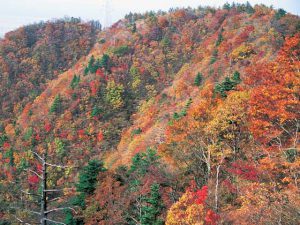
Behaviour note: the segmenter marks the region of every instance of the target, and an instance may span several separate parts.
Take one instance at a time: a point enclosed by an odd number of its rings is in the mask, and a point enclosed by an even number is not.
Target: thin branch
[[[64,207],[60,208],[57,208],[46,211],[45,214],[48,214],[52,212],[57,211],[68,209],[72,210],[73,212],[77,214],[77,212],[74,208],[68,207]]]
[[[59,165],[48,163],[44,163],[47,165],[52,167],[65,168],[71,168],[68,166]]]
[[[61,199],[61,197],[58,197],[48,200],[48,204],[49,202],[58,201],[56,200]]]
[[[71,190],[74,188],[66,188],[62,189],[47,189],[43,191],[45,192],[58,192],[66,190]]]
[[[28,191],[21,190],[21,192],[25,194],[30,195],[40,196],[40,194],[32,193],[26,192]]]
[[[67,224],[60,222],[52,220],[47,218],[43,218],[43,220],[44,220],[58,224],[67,225]]]
[[[217,168],[216,180],[215,193],[215,211],[218,212],[218,192],[219,178],[219,174],[221,165],[218,165]]]
[[[135,221],[138,225],[142,224],[134,218],[135,217],[130,216],[131,219]]]
[[[15,219],[19,221],[21,224],[30,225],[32,224],[25,222],[16,216],[14,214]]]
[[[39,212],[34,211],[27,209],[16,207],[9,207],[12,209],[17,209],[26,211],[32,213],[32,214],[41,215]]]
[[[36,152],[32,150],[30,150],[33,154],[37,156],[42,162],[45,162],[45,160]]]
[[[39,177],[41,179],[43,179],[43,177],[36,172],[30,169],[24,169],[24,170],[32,173]]]
[[[44,190],[44,192],[60,192],[65,190],[63,189],[46,189],[48,190]]]

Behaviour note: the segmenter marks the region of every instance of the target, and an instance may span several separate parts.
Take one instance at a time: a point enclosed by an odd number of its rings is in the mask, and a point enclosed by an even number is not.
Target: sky
[[[168,10],[169,8],[182,7],[198,7],[199,5],[206,6],[221,6],[226,2],[233,2],[230,0],[0,0],[0,36],[3,36],[7,32],[15,29],[21,26],[41,21],[41,20],[45,21],[66,16],[80,17],[85,20],[98,20],[106,26],[121,19],[129,12],[143,12],[153,10]],[[300,16],[300,0],[248,0],[252,5],[262,3],[269,6],[272,5],[276,8],[282,8],[289,12]],[[243,3],[247,0],[234,0],[237,2]],[[104,13],[105,9],[107,9],[108,13]]]

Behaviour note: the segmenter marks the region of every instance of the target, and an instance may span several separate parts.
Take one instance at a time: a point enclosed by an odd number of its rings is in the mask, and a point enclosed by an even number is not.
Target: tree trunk
[[[43,155],[42,176],[42,190],[41,207],[41,223],[42,225],[46,225],[47,223],[47,219],[46,221],[47,215],[46,213],[47,209],[47,192],[44,190],[47,190],[47,169],[46,158],[46,154]]]

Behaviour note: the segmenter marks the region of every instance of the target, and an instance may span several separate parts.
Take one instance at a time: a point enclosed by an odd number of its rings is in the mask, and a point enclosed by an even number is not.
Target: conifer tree
[[[195,86],[200,86],[202,84],[203,76],[200,72],[198,72],[195,78],[194,83]]]
[[[109,72],[110,70],[110,59],[109,55],[105,54],[104,54],[101,59],[100,62],[100,66],[104,68],[105,70],[105,71]]]
[[[61,105],[62,107],[61,103],[61,99],[60,95],[57,95],[54,100],[54,101],[51,106],[50,109],[50,113],[58,113],[61,109]]]
[[[75,88],[78,84],[80,81],[80,76],[78,76],[75,74],[71,82],[70,86],[72,89],[76,89]]]
[[[151,185],[151,188],[150,197],[144,199],[147,204],[146,206],[142,207],[142,211],[143,213],[141,219],[141,224],[146,225],[162,225],[163,223],[163,221],[157,217],[160,215],[160,214],[164,206],[163,207],[161,196],[159,192],[159,184],[155,183]]]
[[[88,63],[88,68],[90,72],[92,70],[90,69],[94,66],[95,60],[94,56],[92,55]]]
[[[84,167],[82,172],[80,173],[79,177],[79,181],[77,185],[76,185],[78,193],[79,192],[81,192],[87,194],[92,194],[96,187],[97,179],[99,172],[102,172],[106,170],[103,166],[103,162],[102,162],[98,160],[91,160],[88,164],[88,165]]]

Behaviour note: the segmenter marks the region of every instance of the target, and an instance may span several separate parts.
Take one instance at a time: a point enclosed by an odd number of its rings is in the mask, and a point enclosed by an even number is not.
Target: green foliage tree
[[[79,174],[79,180],[77,184],[76,185],[76,189],[79,194],[75,196],[75,197],[70,200],[71,204],[75,206],[79,206],[81,209],[85,209],[86,205],[85,199],[87,195],[91,195],[95,191],[97,182],[97,178],[100,172],[103,172],[107,170],[103,167],[103,162],[96,159],[89,161],[87,166],[85,166]],[[65,223],[68,225],[83,225],[84,223],[81,217],[77,219],[75,218],[70,210],[66,210],[65,215]]]
[[[93,74],[97,72],[96,71],[100,68],[104,66],[103,65],[102,59],[95,59],[93,55],[92,55],[89,61],[87,66],[84,71],[84,75],[87,75],[89,72]]]
[[[136,23],[133,23],[132,26],[132,30],[131,28],[132,33],[136,33],[137,27],[136,28]]]
[[[78,76],[75,74],[71,82],[70,87],[73,89],[75,89],[78,85],[80,81],[80,76]]]
[[[98,107],[99,106],[94,106],[92,110],[91,115],[92,117],[99,116],[102,112],[103,114],[103,109]]]
[[[237,71],[235,71],[232,77],[232,80],[236,85],[240,83],[241,82],[240,73]]]
[[[110,55],[104,54],[101,59],[100,62],[99,66],[100,65],[103,69],[104,67],[105,71],[110,72],[111,64],[110,60],[111,62],[111,60],[109,56]]]
[[[131,66],[130,70],[130,74],[132,77],[132,81],[131,85],[134,90],[137,90],[141,83],[141,75],[139,71],[135,66]]]
[[[194,85],[199,87],[202,83],[203,79],[203,75],[199,72],[198,72],[194,80]]]
[[[226,77],[224,81],[216,85],[215,89],[215,93],[219,93],[223,98],[227,97],[227,92],[233,90],[241,81],[240,77],[240,73],[236,71],[232,76],[230,79],[230,77]]]
[[[192,103],[192,99],[190,98],[187,102],[184,107],[179,113],[177,112],[176,111],[173,115],[173,119],[175,120],[178,120],[187,115],[187,111]]]
[[[130,49],[127,45],[123,45],[114,49],[113,50],[113,54],[119,57],[123,56],[130,53]]]
[[[84,76],[88,75],[89,71],[89,68],[87,67],[85,67],[84,72]]]
[[[81,192],[89,195],[93,193],[96,187],[97,179],[99,172],[102,172],[106,170],[103,166],[103,162],[102,162],[98,160],[93,160],[89,161],[88,165],[84,167],[82,171],[79,175],[79,181],[77,185],[76,186],[78,192]]]
[[[61,99],[60,95],[56,95],[56,96],[50,108],[50,113],[57,113],[61,111],[62,103],[61,104]]]
[[[117,109],[122,107],[124,105],[123,98],[122,96],[124,92],[124,88],[122,84],[117,84],[113,81],[109,81],[106,88],[106,101],[111,105],[113,109]]]
[[[216,46],[219,46],[222,42],[224,39],[222,34],[224,30],[223,27],[218,35],[218,38],[216,44]]]
[[[5,142],[9,139],[8,138],[6,134],[5,133],[1,135],[0,136],[0,147],[2,147],[4,143]]]
[[[159,218],[158,217],[161,213],[164,207],[164,205],[162,203],[161,194],[160,196],[159,189],[160,188],[159,184],[155,183],[151,185],[151,189],[150,196],[145,198],[144,202],[145,200],[146,205],[142,207],[142,211],[141,222],[142,225],[160,225],[164,224],[162,220]]]
[[[248,14],[252,14],[256,11],[254,9],[248,1],[246,3],[245,10]]]
[[[223,9],[230,10],[231,9],[231,5],[227,2],[223,5]]]
[[[160,157],[158,156],[156,151],[150,148],[149,147],[145,153],[137,153],[132,159],[132,163],[130,168],[129,171],[130,174],[135,173],[136,173],[142,176],[145,175],[150,165],[158,165],[158,160]]]
[[[65,144],[64,143],[61,139],[57,138],[54,139],[56,153],[61,157],[64,157],[66,152]]]
[[[94,74],[95,72],[96,74],[96,72],[100,67],[101,69],[101,64],[100,59],[97,59],[93,65],[91,65],[93,66],[89,68],[89,71]]]
[[[210,64],[214,64],[217,60],[218,55],[218,51],[216,48],[213,52],[210,62]]]
[[[134,135],[138,135],[138,134],[142,133],[142,129],[141,128],[136,128],[138,129],[134,129],[132,132],[133,137]]]
[[[164,37],[161,41],[161,43],[160,41],[161,45],[164,49],[170,47],[171,43],[170,39],[168,37]]]
[[[89,72],[91,69],[92,68],[93,68],[95,62],[95,58],[93,54],[90,58],[89,62],[88,63]]]
[[[285,16],[287,12],[283,9],[281,8],[279,9],[278,10],[275,15],[275,19],[279,20],[280,19]]]

